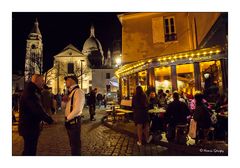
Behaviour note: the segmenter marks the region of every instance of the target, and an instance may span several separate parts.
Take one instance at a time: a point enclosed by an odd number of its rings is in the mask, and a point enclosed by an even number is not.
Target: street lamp
[[[121,65],[122,59],[121,61],[121,57],[117,57],[115,61],[116,61],[116,64],[117,66]]]

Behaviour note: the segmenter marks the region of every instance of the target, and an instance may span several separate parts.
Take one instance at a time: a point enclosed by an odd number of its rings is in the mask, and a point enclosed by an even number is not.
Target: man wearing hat
[[[79,88],[78,83],[78,79],[77,77],[73,75],[74,76],[68,76],[64,78],[66,82],[66,86],[68,89],[68,98],[64,101],[66,101],[65,118],[65,126],[67,130],[68,135],[71,148],[71,151],[72,155],[77,156],[81,155],[81,140],[80,136],[81,132],[81,115],[83,110],[85,99],[85,95],[83,91]]]

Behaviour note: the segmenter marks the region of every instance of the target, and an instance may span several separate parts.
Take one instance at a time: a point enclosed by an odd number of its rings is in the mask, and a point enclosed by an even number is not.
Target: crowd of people
[[[84,106],[86,104],[89,108],[90,121],[95,121],[96,106],[106,105],[106,97],[97,92],[97,87],[85,95],[83,91],[78,86],[78,80],[76,76],[69,76],[65,77],[67,90],[66,94],[59,94],[53,95],[50,88],[44,85],[43,76],[41,75],[34,74],[30,82],[26,86],[21,95],[13,95],[13,111],[19,111],[19,132],[24,140],[24,146],[23,155],[36,155],[37,145],[41,129],[41,121],[50,124],[54,123],[52,115],[62,110],[65,114],[65,125],[69,139],[72,155],[81,155],[81,119]],[[178,92],[176,91],[172,93],[168,90],[164,92],[161,88],[158,92],[152,91],[147,95],[143,90],[141,86],[137,86],[135,94],[132,99],[133,119],[136,125],[138,138],[137,145],[141,146],[145,142],[150,143],[153,137],[152,133],[157,130],[163,131],[167,132],[167,137],[169,142],[174,142],[176,131],[176,127],[179,125],[189,124],[191,119],[197,122],[198,139],[206,139],[208,135],[210,127],[214,124],[211,117],[214,111],[218,113],[226,112],[228,107],[228,99],[227,94],[220,95],[214,107],[201,92],[197,91],[194,96],[187,95],[183,92]],[[155,109],[157,108],[164,108],[165,110],[164,116],[157,116],[147,112],[151,109]],[[13,122],[17,121],[13,112]],[[220,123],[222,130],[222,124]]]
[[[167,138],[169,142],[174,142],[175,138],[176,128],[177,125],[184,125],[189,126],[191,118],[197,123],[197,130],[196,128],[197,135],[197,139],[201,142],[206,141],[208,137],[210,127],[219,127],[222,123],[214,121],[212,116],[215,115],[215,112],[219,113],[223,112],[227,112],[228,105],[227,94],[222,94],[217,101],[213,103],[207,101],[207,99],[202,92],[198,91],[195,92],[194,96],[187,95],[183,91],[179,92],[176,91],[172,93],[168,90],[164,92],[162,89],[158,91],[158,95],[155,91],[151,91],[148,96],[142,89],[141,86],[137,86],[136,90],[136,94],[132,97],[132,107],[134,116],[133,119],[137,127],[138,139],[137,145],[142,145],[143,131],[146,143],[150,142],[152,138],[149,132],[154,132],[157,130],[163,131],[167,133]],[[156,108],[164,108],[166,111],[163,116],[158,116],[148,113],[148,110]],[[227,124],[224,129],[227,133]],[[149,123],[152,125],[149,127]]]

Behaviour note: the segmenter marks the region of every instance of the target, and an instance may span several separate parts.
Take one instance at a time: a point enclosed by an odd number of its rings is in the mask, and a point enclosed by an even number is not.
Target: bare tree
[[[59,79],[60,77],[64,77],[68,75],[68,71],[65,67],[64,63],[63,63],[59,61],[57,61],[56,64],[54,64],[53,68],[52,68],[45,73],[45,83],[49,83],[49,81],[54,80],[58,81],[57,82],[57,89],[59,92]],[[77,77],[77,78],[81,78],[81,80],[83,80],[83,76],[88,74],[90,71],[91,70],[87,67],[86,63],[84,66],[76,66],[76,68],[74,70],[74,75],[78,76]]]

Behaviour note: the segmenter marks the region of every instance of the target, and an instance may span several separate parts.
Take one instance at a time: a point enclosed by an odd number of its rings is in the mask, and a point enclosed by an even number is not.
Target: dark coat
[[[88,99],[89,99],[88,102],[89,105],[95,105],[96,103],[96,93],[93,91],[91,91],[89,96]]]
[[[167,108],[165,116],[167,123],[168,123],[172,126],[176,126],[178,124],[186,124],[187,122],[187,117],[190,113],[190,112],[187,105],[184,103],[178,100],[175,100],[169,104]]]
[[[20,104],[19,123],[19,134],[23,136],[34,135],[35,135],[39,134],[40,130],[40,121],[44,121],[50,124],[53,122],[52,117],[48,116],[43,107],[41,101],[41,92],[35,84],[31,82],[29,82],[25,88],[20,99]]]
[[[134,114],[134,120],[135,124],[144,124],[149,121],[148,111],[148,107],[149,105],[148,100],[146,96],[147,95],[142,95],[138,97],[134,96],[132,100],[132,106]]]

